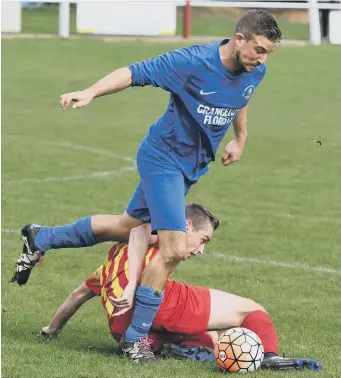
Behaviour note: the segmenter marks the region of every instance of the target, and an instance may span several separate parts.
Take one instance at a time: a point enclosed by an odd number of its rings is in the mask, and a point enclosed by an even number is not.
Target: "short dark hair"
[[[186,214],[186,218],[191,220],[193,225],[194,230],[197,230],[201,228],[208,222],[212,225],[214,232],[219,226],[219,221],[217,217],[212,214],[209,210],[200,204],[196,203],[191,203],[186,206],[185,210]]]
[[[250,40],[252,37],[252,35],[260,35],[264,36],[270,40],[274,42],[278,42],[281,40],[282,34],[280,29],[275,19],[271,13],[265,10],[261,9],[254,9],[248,11],[240,18],[235,27],[234,34],[238,33],[243,33],[246,39]]]

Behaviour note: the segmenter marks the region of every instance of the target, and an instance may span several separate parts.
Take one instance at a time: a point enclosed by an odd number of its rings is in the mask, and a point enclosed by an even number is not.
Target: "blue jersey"
[[[128,67],[132,73],[132,86],[141,86],[152,85],[171,92],[169,104],[163,116],[152,125],[143,143],[144,147],[151,149],[181,170],[188,181],[195,181],[208,170],[208,163],[215,160],[215,155],[218,147],[229,127],[241,108],[246,106],[255,89],[265,75],[266,67],[262,65],[258,66],[251,72],[234,73],[222,64],[219,52],[219,46],[229,41],[225,40],[215,43],[196,45],[190,47],[168,52],[155,58],[132,64]]]

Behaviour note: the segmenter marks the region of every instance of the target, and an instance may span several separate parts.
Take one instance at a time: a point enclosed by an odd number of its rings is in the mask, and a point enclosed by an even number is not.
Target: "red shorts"
[[[154,320],[149,336],[153,341],[153,349],[157,351],[163,343],[180,343],[192,346],[198,345],[203,346],[214,347],[210,336],[206,334],[210,313],[210,293],[208,288],[194,286],[174,281],[168,281],[165,288],[164,298],[159,310]],[[134,308],[121,316],[112,318],[109,322],[110,331],[114,338],[118,341],[122,338],[131,321]],[[101,288],[98,278],[97,270],[85,283],[89,289],[99,296],[101,292]],[[120,310],[116,308],[115,311]]]
[[[94,293],[99,296],[101,295],[101,288],[100,281],[100,277],[102,273],[102,266],[101,266],[85,281],[85,285]]]

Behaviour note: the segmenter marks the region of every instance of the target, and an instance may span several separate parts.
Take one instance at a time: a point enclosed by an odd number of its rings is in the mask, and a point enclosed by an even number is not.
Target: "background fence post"
[[[321,44],[321,35],[320,22],[319,11],[316,0],[309,0],[309,8],[308,12],[309,16],[309,39],[312,44],[317,45]]]
[[[186,0],[184,10],[184,24],[183,37],[186,39],[190,38],[191,34],[191,7],[190,0]]]
[[[70,4],[71,3],[63,1],[59,3],[59,36],[65,38],[69,37],[70,33]]]

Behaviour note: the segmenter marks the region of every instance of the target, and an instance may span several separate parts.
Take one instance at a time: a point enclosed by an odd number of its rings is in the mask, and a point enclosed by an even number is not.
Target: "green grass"
[[[193,8],[192,13],[192,36],[224,36],[228,37],[232,35],[234,27],[238,17],[217,9],[209,8],[204,9],[200,8]],[[34,9],[22,9],[22,33],[58,33],[58,8],[55,4]],[[307,40],[309,36],[308,24],[298,23],[291,23],[279,15],[278,20],[282,30],[285,39]],[[176,35],[183,35],[183,8],[178,8]],[[76,8],[72,7],[70,13],[70,33],[76,33]]]
[[[104,313],[97,298],[85,305],[66,327],[59,339],[49,343],[42,342],[38,334],[70,291],[86,279],[103,260],[110,245],[104,244],[90,249],[50,251],[44,263],[36,268],[28,284],[21,288],[8,282],[21,247],[19,236],[6,231],[18,229],[27,222],[55,225],[73,221],[89,214],[122,212],[138,182],[138,172],[126,172],[114,177],[63,181],[57,177],[86,176],[98,171],[116,170],[127,163],[121,159],[66,147],[65,143],[90,147],[124,156],[134,157],[140,141],[153,121],[162,114],[168,99],[168,94],[155,88],[129,89],[119,94],[97,100],[87,108],[63,113],[57,104],[61,93],[85,87],[116,67],[163,52],[176,45],[137,43],[108,43],[98,40],[3,40],[2,81],[2,257],[2,378],[65,378],[154,377],[219,377],[215,365],[167,361],[144,367],[134,366],[114,353],[117,344],[109,337]],[[341,109],[340,72],[341,56],[339,47],[324,45],[319,47],[281,47],[270,57],[267,76],[250,103],[249,120],[249,140],[242,161],[228,168],[223,168],[219,162],[211,165],[211,172],[192,189],[188,201],[201,201],[221,218],[221,227],[208,247],[204,257],[181,264],[176,273],[177,278],[191,283],[217,288],[252,298],[263,304],[271,315],[278,330],[280,349],[290,356],[307,356],[322,360],[325,370],[319,377],[340,377],[340,273],[313,271],[313,267],[340,269],[340,215]],[[316,377],[314,373],[272,373],[259,371],[253,377]],[[233,261],[216,258],[212,252],[262,260],[265,264]],[[269,260],[298,265],[298,268],[285,268],[265,263]],[[56,177],[48,182],[19,182],[26,178],[41,178]],[[324,145],[319,149],[312,141],[321,134]],[[229,131],[226,142],[233,137]]]

